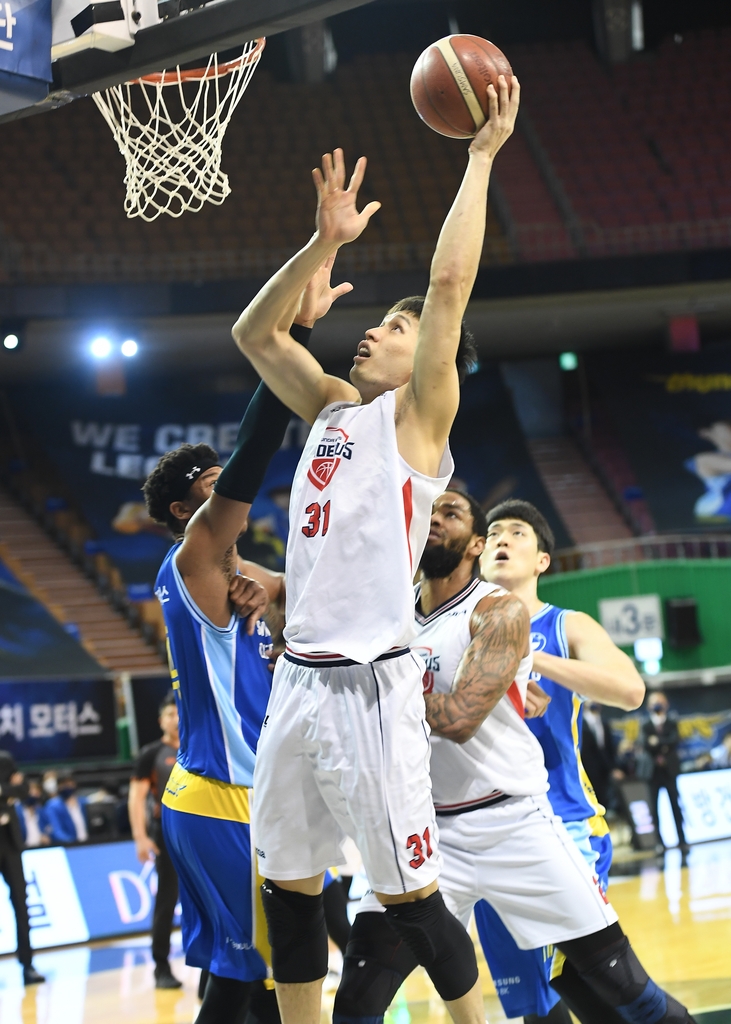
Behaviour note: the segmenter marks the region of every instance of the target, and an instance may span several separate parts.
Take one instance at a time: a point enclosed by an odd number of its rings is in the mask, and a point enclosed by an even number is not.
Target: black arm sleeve
[[[261,382],[248,406],[239,430],[235,448],[214,485],[215,492],[225,498],[252,504],[264,478],[269,462],[282,443],[292,412]],[[290,333],[295,340],[306,346],[312,329],[293,324]]]

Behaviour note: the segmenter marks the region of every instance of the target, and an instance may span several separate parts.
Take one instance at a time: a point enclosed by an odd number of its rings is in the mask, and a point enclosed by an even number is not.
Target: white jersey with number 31
[[[433,501],[446,488],[454,468],[447,446],[436,479],[419,473],[407,465],[398,452],[395,421],[395,391],[389,391],[366,405],[337,403],[323,409],[312,428],[295,475],[290,506],[290,530],[287,551],[287,598],[285,640],[291,653],[303,655],[327,653],[367,664],[393,648],[407,646],[415,634],[413,610],[413,578],[428,537]]]

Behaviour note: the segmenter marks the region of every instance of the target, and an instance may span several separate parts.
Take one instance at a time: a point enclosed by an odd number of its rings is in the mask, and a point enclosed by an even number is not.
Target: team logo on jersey
[[[432,693],[434,689],[435,677],[435,672],[439,672],[440,668],[440,655],[434,654],[431,648],[423,646],[411,647],[412,652],[418,656],[425,664],[425,672],[422,680],[424,693]]]
[[[316,455],[312,460],[308,473],[308,478],[321,492],[329,484],[342,459],[351,460],[354,442],[349,441],[349,436],[341,428],[333,427],[327,427],[322,439],[316,448]]]
[[[532,652],[539,652],[544,650],[546,646],[547,640],[546,636],[539,632],[530,632],[530,644]]]

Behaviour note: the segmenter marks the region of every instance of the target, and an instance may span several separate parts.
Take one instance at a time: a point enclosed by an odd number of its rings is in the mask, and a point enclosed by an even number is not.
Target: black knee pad
[[[267,921],[269,942],[272,950],[272,964],[274,981],[285,983],[305,983],[320,980],[326,976],[328,967],[328,946],[322,892],[315,897],[283,889],[268,879],[261,885],[262,901]]]
[[[342,978],[336,994],[333,1011],[333,1024],[348,1024],[364,1018],[382,1018],[402,983],[418,964],[410,949],[391,926],[385,914],[378,912],[363,912],[356,916],[344,958]]]
[[[547,1015],[543,1016],[532,1014],[523,1017],[523,1024],[572,1024],[571,1016],[568,1009],[563,1002],[559,1000],[549,1012]]]
[[[631,947],[628,939],[624,935],[620,938],[581,963],[575,963],[579,976],[608,1006],[613,1008],[622,1019],[631,1024],[685,1024],[692,1020],[686,1009],[663,990],[650,978]]]
[[[479,978],[474,946],[466,931],[446,907],[440,892],[436,891],[427,897],[413,902],[386,905],[386,914],[393,928],[403,939],[418,961],[425,968],[442,1000],[451,1001],[460,998],[468,993]]]

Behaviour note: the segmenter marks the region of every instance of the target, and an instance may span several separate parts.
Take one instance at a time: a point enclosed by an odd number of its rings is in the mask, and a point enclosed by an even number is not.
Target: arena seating
[[[384,205],[361,240],[340,257],[349,270],[393,269],[426,266],[465,163],[465,145],[428,131],[414,114],[407,87],[414,54],[363,55],[343,65],[322,85],[297,85],[276,80],[263,64],[233,119],[224,142],[224,164],[234,190],[222,206],[149,224],[123,215],[124,162],[91,99],[4,127],[6,153],[23,152],[23,161],[4,161],[0,181],[6,195],[34,194],[34,204],[6,203],[1,216],[4,273],[21,280],[220,279],[269,273],[308,238],[313,223],[313,191],[308,171],[325,151],[341,143],[350,159],[363,152],[370,158],[363,198],[378,197]],[[524,85],[523,122],[497,161],[495,177],[504,202],[494,204],[499,220],[491,214],[483,258],[485,264],[731,244],[731,197],[726,186],[731,168],[731,148],[725,128],[731,116],[731,89],[726,70],[731,51],[731,30],[687,34],[680,44],[667,39],[657,51],[608,70],[584,41],[512,46],[509,55]],[[571,68],[571,74],[556,74],[556,68]],[[557,188],[568,202],[557,202]]]
[[[656,53],[640,55],[629,63],[605,69],[584,41],[516,47],[510,56],[524,86],[526,112],[582,226],[586,253],[595,254],[700,247],[731,243],[731,199],[727,185],[731,164],[731,144],[725,127],[731,115],[731,88],[726,70],[731,52],[731,29],[687,34],[679,43],[668,38]],[[571,68],[570,73],[556,75],[556,67]]]

